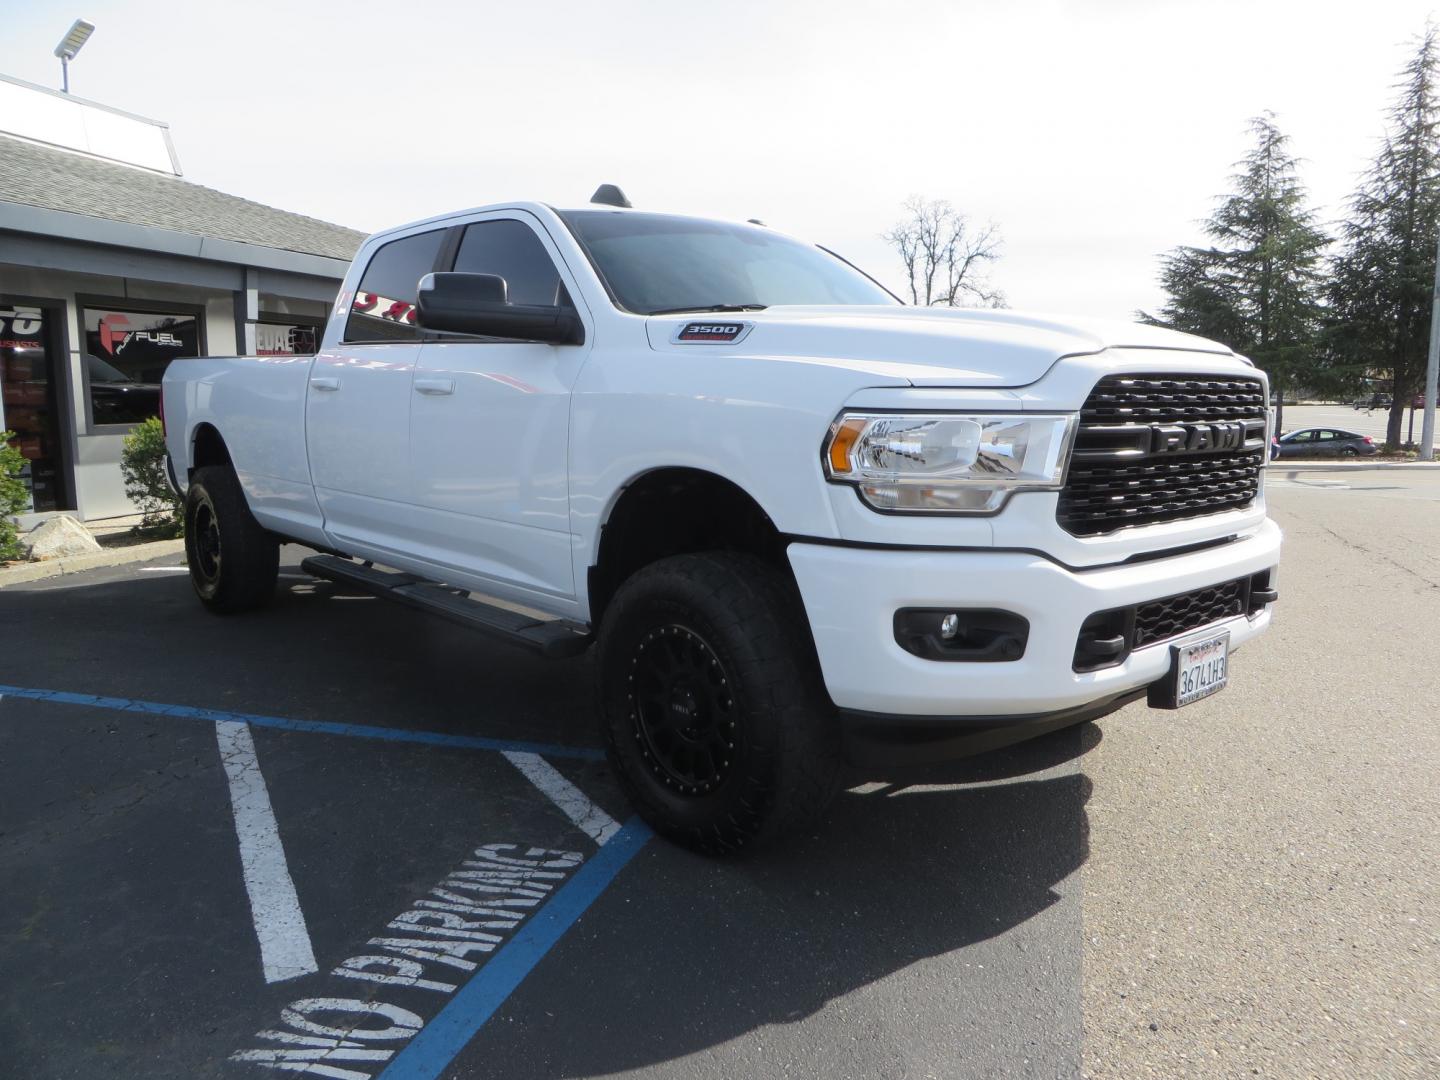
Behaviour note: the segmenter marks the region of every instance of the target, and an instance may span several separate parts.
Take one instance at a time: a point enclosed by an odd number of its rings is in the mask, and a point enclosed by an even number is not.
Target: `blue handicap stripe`
[[[230,720],[244,722],[254,726],[296,731],[471,749],[536,753],[544,756],[595,761],[604,759],[604,753],[599,749],[558,745],[333,722],[299,720],[177,705],[172,705],[115,697],[105,697],[49,690],[0,685],[0,697],[12,697],[114,710],[211,721]]]
[[[514,936],[489,958],[481,969],[411,1041],[380,1075],[379,1080],[433,1080],[439,1076],[551,949],[613,881],[622,869],[654,834],[638,817],[631,818]]]

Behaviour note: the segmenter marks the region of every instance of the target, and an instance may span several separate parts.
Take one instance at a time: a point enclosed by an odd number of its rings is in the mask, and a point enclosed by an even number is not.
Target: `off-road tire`
[[[812,823],[834,795],[841,773],[836,714],[825,692],[798,594],[787,577],[760,559],[741,553],[714,552],[668,557],[636,573],[622,585],[606,610],[598,640],[601,727],[611,764],[639,814],[661,834],[683,846],[707,854],[721,854],[766,842]]]
[[[229,466],[211,466],[196,470],[187,489],[185,508],[185,547],[191,582],[200,601],[210,612],[231,614],[263,607],[273,598],[278,575],[279,542],[263,529],[251,514],[237,477]]]

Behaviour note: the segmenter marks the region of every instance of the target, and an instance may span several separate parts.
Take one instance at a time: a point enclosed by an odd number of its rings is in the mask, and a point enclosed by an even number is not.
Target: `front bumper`
[[[1272,569],[1279,563],[1281,529],[1268,519],[1252,532],[1222,545],[1173,556],[1086,570],[1071,570],[1039,554],[1014,551],[948,551],[892,550],[794,543],[788,553],[805,606],[829,695],[842,712],[873,714],[867,721],[931,718],[931,722],[1029,722],[1039,717],[1122,700],[1168,674],[1170,663],[1169,641],[1154,643],[1130,653],[1123,663],[1091,672],[1073,671],[1076,642],[1084,619],[1096,612],[1142,603]],[[1031,627],[1023,658],[1001,663],[939,662],[912,655],[895,642],[893,620],[896,610],[908,607],[995,608],[1025,616]],[[1209,629],[1229,629],[1232,651],[1267,629],[1272,615],[1268,606],[1262,612],[1210,624]],[[1197,636],[1189,631],[1173,641]]]

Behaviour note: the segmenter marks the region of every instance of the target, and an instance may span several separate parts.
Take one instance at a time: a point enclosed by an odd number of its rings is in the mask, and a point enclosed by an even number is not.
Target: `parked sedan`
[[[1339,429],[1307,428],[1290,432],[1279,438],[1279,455],[1287,459],[1307,457],[1350,457],[1371,455],[1379,451],[1372,437]]]

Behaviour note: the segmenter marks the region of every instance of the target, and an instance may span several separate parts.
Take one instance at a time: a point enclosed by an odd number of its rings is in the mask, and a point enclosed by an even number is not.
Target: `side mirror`
[[[496,275],[450,272],[426,274],[419,282],[416,309],[417,324],[424,330],[564,345],[578,345],[584,342],[583,325],[573,310],[554,305],[517,305],[507,302],[508,287],[504,278]]]

